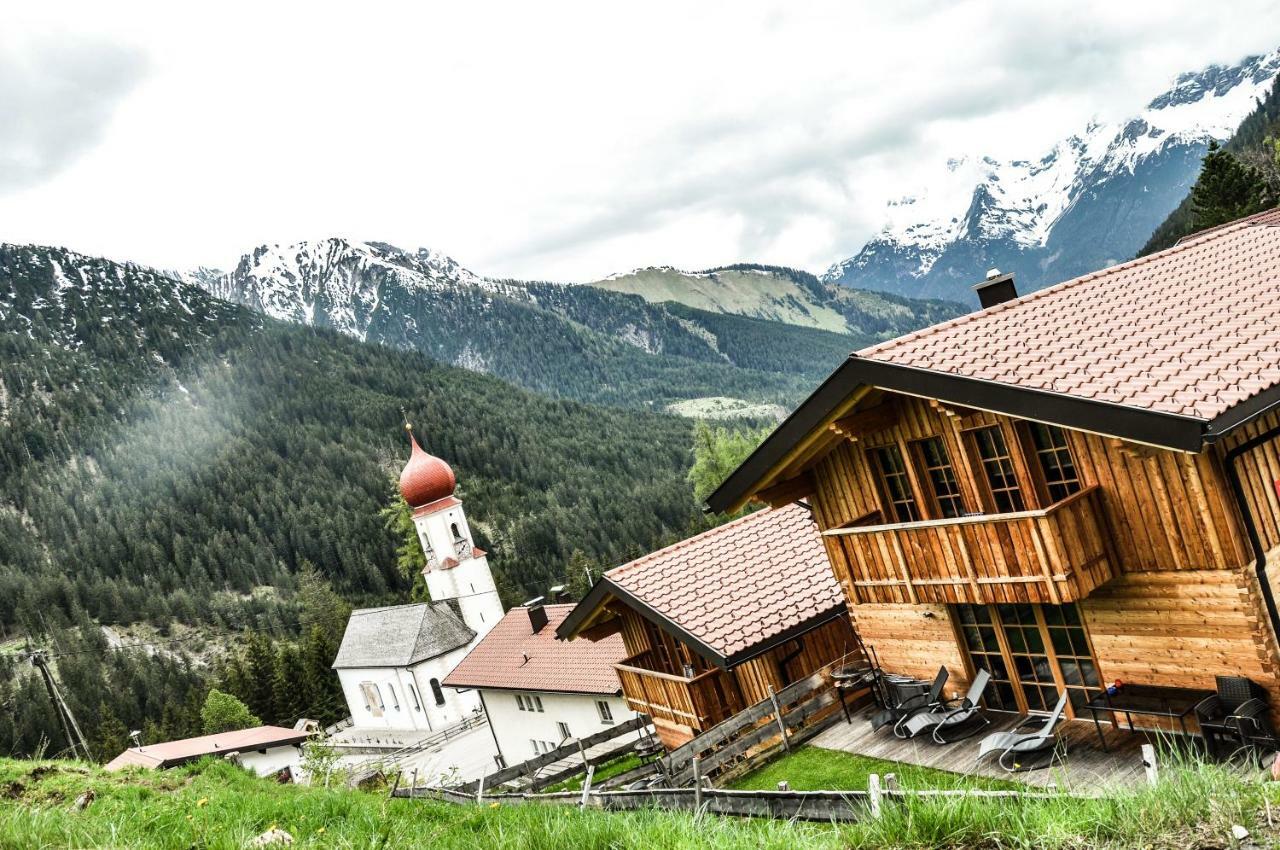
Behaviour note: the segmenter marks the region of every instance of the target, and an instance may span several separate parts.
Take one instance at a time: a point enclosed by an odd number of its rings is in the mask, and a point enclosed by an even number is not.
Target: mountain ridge
[[[1280,72],[1280,50],[1247,58],[1232,66],[1217,65],[1181,74],[1131,119],[1111,124],[1092,123],[1036,160],[954,160],[948,164],[948,179],[934,183],[945,188],[907,196],[890,207],[887,225],[852,257],[833,264],[822,276],[825,281],[910,295],[954,298],[974,303],[970,289],[991,266],[1016,275],[1020,291],[1030,291],[1132,257],[1182,199],[1195,177],[1209,140],[1229,137]]]

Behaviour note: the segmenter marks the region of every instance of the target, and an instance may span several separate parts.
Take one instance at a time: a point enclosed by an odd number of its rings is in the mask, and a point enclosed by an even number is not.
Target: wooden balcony
[[[614,665],[622,685],[624,697],[631,708],[656,720],[663,720],[700,730],[710,728],[740,709],[733,682],[725,671],[712,669],[690,678],[655,670],[651,651],[647,650]]]
[[[1079,600],[1116,575],[1102,516],[1099,487],[1092,486],[1041,510],[896,524],[846,527],[825,532],[833,560],[848,567],[850,600],[860,603],[1003,603],[1032,602],[1057,604]]]

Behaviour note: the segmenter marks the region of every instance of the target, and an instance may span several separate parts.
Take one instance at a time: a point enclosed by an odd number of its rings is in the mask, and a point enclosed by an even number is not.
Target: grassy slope
[[[237,848],[275,824],[295,835],[295,846],[337,848],[546,848],[662,850],[693,847],[771,849],[919,847],[1080,848],[1084,847],[1165,848],[1234,846],[1228,835],[1232,823],[1246,825],[1260,845],[1273,846],[1278,834],[1263,825],[1262,800],[1280,801],[1280,786],[1246,781],[1222,768],[1210,766],[1165,767],[1163,785],[1122,796],[1093,800],[1052,799],[1016,803],[957,798],[887,808],[884,818],[844,827],[647,812],[616,814],[546,806],[459,807],[431,801],[390,800],[382,793],[282,786],[252,777],[222,762],[157,773],[108,774],[74,763],[0,760],[0,848]],[[75,798],[90,787],[97,797],[84,811],[74,811]]]
[[[1015,790],[1025,788],[1021,783],[978,777],[971,777],[947,771],[895,762],[809,746],[773,761],[732,783],[733,788],[757,790],[774,790],[780,781],[787,781],[792,790],[866,789],[870,774],[895,774],[902,789],[948,789],[971,788],[994,790]]]

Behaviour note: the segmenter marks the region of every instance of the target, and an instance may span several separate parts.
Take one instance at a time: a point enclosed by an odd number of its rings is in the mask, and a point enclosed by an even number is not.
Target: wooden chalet
[[[858,634],[888,670],[929,677],[944,663],[958,691],[979,667],[990,672],[989,707],[1025,712],[1051,708],[1060,688],[1068,689],[1076,707],[1111,681],[1213,689],[1216,674],[1248,676],[1279,698],[1276,596],[1280,565],[1280,210],[1189,237],[1178,246],[1019,298],[1007,275],[978,286],[984,309],[852,354],[707,501],[717,511],[734,510],[752,499],[776,505],[803,498],[811,505]]]
[[[672,748],[856,649],[856,643],[841,590],[834,579],[821,536],[808,506],[794,504],[752,514],[608,571],[556,630],[559,638],[598,640],[621,632],[628,656],[615,666],[626,701],[633,710],[650,716],[663,743]]]

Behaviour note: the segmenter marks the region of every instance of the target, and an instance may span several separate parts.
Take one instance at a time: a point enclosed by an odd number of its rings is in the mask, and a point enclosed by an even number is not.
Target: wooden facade
[[[1008,707],[1035,711],[1050,688],[1071,687],[1074,703],[1112,680],[1212,688],[1216,674],[1249,676],[1280,698],[1275,634],[1262,600],[1244,522],[1229,486],[1224,455],[1233,447],[1280,422],[1273,413],[1197,454],[1160,449],[865,387],[821,431],[790,453],[764,492],[806,493],[823,530],[832,567],[847,596],[856,630],[886,668],[927,678],[945,664],[953,677],[947,691],[962,689],[978,665],[1006,674]],[[1248,500],[1265,548],[1280,551],[1280,441],[1258,447],[1237,461]],[[1269,582],[1280,594],[1280,554],[1272,550]]]
[[[627,704],[634,710],[650,716],[663,743],[672,749],[738,712],[854,651],[856,643],[849,618],[839,616],[727,669],[722,669],[659,625],[615,601],[613,608],[629,656],[616,666]]]

